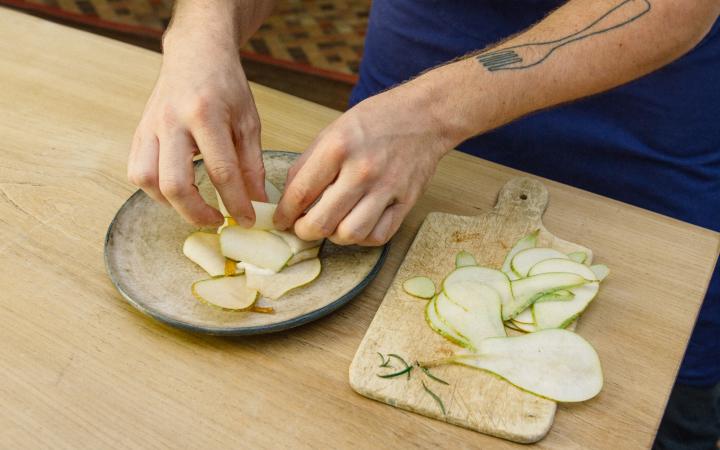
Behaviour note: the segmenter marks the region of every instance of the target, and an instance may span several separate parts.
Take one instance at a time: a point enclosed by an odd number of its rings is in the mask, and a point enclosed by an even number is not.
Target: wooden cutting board
[[[443,366],[432,369],[433,374],[448,382],[447,386],[429,378],[418,369],[413,369],[409,380],[404,376],[388,379],[378,377],[378,373],[389,373],[390,369],[380,368],[380,354],[397,354],[409,362],[428,361],[448,356],[460,349],[431,330],[425,321],[424,311],[426,301],[407,295],[402,289],[403,281],[413,276],[422,275],[430,277],[437,286],[454,267],[456,253],[461,250],[470,251],[476,258],[479,265],[500,268],[508,251],[518,239],[535,230],[541,229],[537,246],[551,247],[564,252],[585,251],[592,260],[590,249],[557,238],[544,228],[541,219],[548,204],[548,192],[540,182],[529,178],[513,178],[501,189],[494,209],[478,216],[463,216],[434,212],[427,216],[383,300],[350,366],[350,383],[353,389],[364,396],[404,409],[484,433],[522,443],[531,443],[542,439],[550,430],[556,410],[555,402],[529,394],[490,374],[470,368],[458,366]],[[438,403],[423,387],[423,383],[441,399],[446,411],[444,415]],[[399,369],[403,367],[399,361],[392,360],[393,367]]]

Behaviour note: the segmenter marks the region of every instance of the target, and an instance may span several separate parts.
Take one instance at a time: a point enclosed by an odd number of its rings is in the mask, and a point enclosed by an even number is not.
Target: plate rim
[[[137,189],[134,193],[127,198],[116,212],[106,231],[103,247],[103,254],[106,271],[114,287],[128,303],[144,314],[160,322],[185,331],[220,336],[239,336],[265,334],[283,331],[303,325],[326,316],[343,306],[360,294],[376,277],[386,261],[390,246],[390,242],[383,245],[380,255],[372,268],[363,280],[342,296],[322,307],[293,318],[275,324],[241,327],[218,327],[194,325],[169,317],[156,310],[146,307],[135,300],[122,289],[110,265],[109,246],[111,236],[119,216],[134,198],[141,195],[146,195],[141,189]],[[299,155],[299,153],[280,150],[265,149],[262,154],[271,153],[291,155]],[[193,164],[198,165],[203,160],[197,160]]]

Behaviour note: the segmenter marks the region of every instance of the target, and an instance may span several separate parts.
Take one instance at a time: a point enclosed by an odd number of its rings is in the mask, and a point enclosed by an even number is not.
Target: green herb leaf
[[[432,374],[427,367],[419,366],[426,375],[430,378],[440,383],[445,385],[449,385],[449,383]]]
[[[412,366],[408,366],[400,371],[388,374],[378,374],[377,376],[381,378],[393,378],[407,373],[408,375],[408,380],[410,377],[410,371],[412,370]]]
[[[388,367],[392,368],[392,366],[390,364],[390,358],[388,357],[386,361],[385,357],[379,352],[377,352],[381,359],[381,363],[379,366],[379,367],[384,368]]]
[[[424,389],[436,402],[439,406],[444,416],[445,414],[446,416],[446,411],[444,405],[444,404],[440,398],[433,391],[428,388],[426,384],[422,380],[422,384]]]
[[[407,371],[403,373],[407,373],[407,378],[410,379],[410,371],[412,370],[412,366],[407,363],[403,358],[396,354],[388,354],[388,358],[393,357],[397,359],[403,363],[404,364]]]

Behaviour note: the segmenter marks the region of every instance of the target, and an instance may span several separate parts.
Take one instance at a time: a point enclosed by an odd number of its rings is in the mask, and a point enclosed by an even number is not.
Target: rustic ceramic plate
[[[141,191],[132,195],[117,213],[108,230],[105,243],[105,260],[108,273],[119,292],[138,310],[164,323],[187,330],[220,335],[244,335],[274,332],[298,326],[329,314],[357,296],[376,275],[383,264],[388,246],[373,248],[351,246],[343,247],[326,242],[321,251],[322,271],[320,277],[308,286],[294,290],[277,300],[260,299],[258,305],[275,307],[275,314],[224,311],[199,302],[191,295],[190,286],[195,281],[208,278],[207,274],[182,254],[182,242],[195,229],[183,221],[172,209],[157,204]],[[282,191],[287,171],[297,155],[293,153],[277,151],[265,151],[263,156],[268,179]],[[201,193],[211,204],[216,205],[215,196],[202,162],[196,165],[196,178]]]

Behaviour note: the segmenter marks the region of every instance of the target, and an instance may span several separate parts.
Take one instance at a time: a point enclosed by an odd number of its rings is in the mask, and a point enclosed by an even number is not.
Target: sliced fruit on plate
[[[255,212],[255,221],[252,228],[260,230],[274,230],[273,218],[277,205],[273,203],[269,203],[252,201],[251,202]]]
[[[532,315],[532,310],[531,308],[527,308],[520,312],[514,319],[513,317],[512,321],[517,323],[534,324],[534,319]]]
[[[475,257],[470,253],[464,250],[461,251],[456,254],[455,267],[458,268],[469,266],[476,266],[477,264]]]
[[[571,260],[581,264],[585,263],[587,259],[587,254],[586,252],[578,251],[579,252],[574,252],[567,254],[567,257]]]
[[[503,272],[493,269],[477,266],[469,266],[456,269],[449,274],[443,282],[442,289],[445,290],[447,285],[468,281],[472,281],[487,285],[492,288],[499,294],[503,308],[512,304],[512,293],[509,280]]]
[[[520,277],[526,277],[531,268],[538,263],[544,260],[560,258],[569,259],[567,255],[557,250],[549,248],[533,248],[520,251],[513,258],[511,264],[512,270]]]
[[[283,239],[267,231],[252,229],[246,229],[236,225],[225,228],[220,235],[220,246],[223,255],[237,261],[241,261],[277,272],[281,270],[292,256],[292,251]]]
[[[602,264],[596,264],[598,265],[594,265],[590,266],[590,268],[594,273],[598,280],[598,281],[602,281],[609,275],[610,271],[608,267],[606,265]]]
[[[270,232],[282,238],[291,249],[293,254],[297,254],[305,250],[306,250],[318,247],[322,244],[323,240],[305,241],[296,236],[294,233],[286,231],[272,230]]]
[[[441,336],[453,343],[462,347],[469,347],[470,345],[466,338],[460,335],[457,331],[452,328],[443,320],[438,316],[436,304],[437,296],[434,296],[427,304],[425,310],[425,318],[430,328]]]
[[[183,252],[185,256],[205,270],[212,277],[225,275],[226,262],[226,258],[221,252],[219,240],[219,236],[213,233],[199,232],[194,232],[187,237],[183,245]]]
[[[410,295],[421,298],[430,299],[434,297],[436,290],[434,282],[430,278],[422,276],[418,276],[407,279],[403,284],[403,290]]]
[[[472,281],[465,281],[448,284],[444,288],[444,293],[438,297],[438,313],[444,318],[461,334],[466,337],[473,347],[477,348],[482,340],[486,338],[506,335],[501,317],[501,302],[500,297],[496,290],[487,285]],[[470,320],[463,325],[444,315],[440,309],[440,300],[444,296],[467,312],[463,315]]]
[[[508,320],[516,316],[525,309],[532,305],[534,301],[546,294],[559,290],[565,290],[584,285],[591,281],[579,275],[572,273],[543,273],[511,282],[513,297],[512,302],[508,308],[503,308],[503,320]],[[556,303],[569,303],[564,301]]]
[[[239,275],[240,276],[221,277],[198,281],[192,285],[192,294],[200,301],[223,309],[232,310],[247,310],[252,309],[258,297],[258,291],[247,287],[245,276]]]
[[[310,259],[317,258],[320,252],[320,246],[306,249],[294,254],[291,258],[287,263],[288,267]]]
[[[574,295],[573,299],[568,301],[552,301],[533,304],[533,316],[539,329],[558,328],[564,328],[579,316],[596,296],[599,289],[599,282],[593,271],[583,264],[564,259],[551,259],[539,263],[530,270],[531,277],[561,272],[575,274],[592,281],[581,286],[572,288],[571,291]]]
[[[279,189],[266,179],[265,182],[265,189],[268,199],[268,203],[278,204],[282,195]],[[219,192],[215,191],[218,203],[218,208],[222,215],[226,217],[231,217],[221,198]]]
[[[321,262],[317,257],[285,268],[282,272],[270,274],[255,271],[246,265],[246,274],[248,287],[258,290],[262,296],[273,300],[277,299],[289,291],[306,285],[316,279],[319,275],[321,271]]]
[[[603,377],[599,357],[591,345],[579,335],[566,330],[545,330],[520,336],[510,337],[488,338],[482,342],[477,355],[458,355],[452,358],[452,362],[488,371],[529,392],[559,402],[578,402],[587,400],[597,395],[603,386]]]
[[[245,270],[244,265],[226,257],[225,262],[224,276],[230,276],[240,274],[244,274]]]
[[[539,230],[537,230],[532,233],[518,240],[508,253],[505,259],[501,270],[507,275],[510,280],[514,280],[519,278],[512,269],[511,264],[512,260],[516,254],[523,250],[524,250],[536,247],[537,240],[539,234]]]
[[[519,322],[513,319],[510,322],[517,330],[523,332],[527,333],[531,333],[537,331],[538,331],[538,329],[535,323],[529,323]]]

